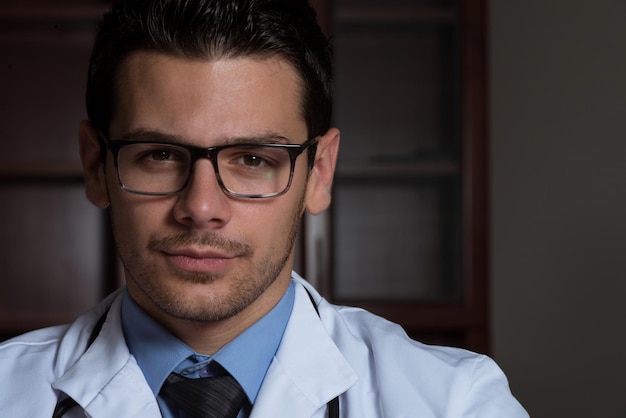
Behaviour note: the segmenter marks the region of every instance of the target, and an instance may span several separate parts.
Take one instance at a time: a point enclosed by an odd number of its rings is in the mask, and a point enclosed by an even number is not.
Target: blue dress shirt
[[[163,327],[138,306],[126,291],[122,303],[122,322],[125,339],[131,353],[136,359],[149,385],[156,397],[164,418],[172,418],[176,416],[176,407],[158,395],[162,385],[169,374],[175,372],[190,378],[206,377],[216,374],[214,360],[230,373],[240,384],[248,397],[249,403],[237,417],[242,418],[248,417],[270,364],[277,350],[293,308],[295,293],[293,280],[286,293],[275,307],[261,319],[212,356],[204,355],[197,353]]]

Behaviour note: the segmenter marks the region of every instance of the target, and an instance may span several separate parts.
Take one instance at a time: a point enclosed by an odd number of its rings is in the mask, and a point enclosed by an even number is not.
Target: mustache
[[[151,238],[147,246],[148,250],[155,252],[159,252],[187,246],[208,247],[225,251],[230,254],[235,254],[241,257],[248,257],[252,255],[252,247],[246,244],[236,241],[227,239],[220,235],[214,232],[200,234],[191,232],[184,232],[179,234],[171,236],[161,237],[156,236]]]

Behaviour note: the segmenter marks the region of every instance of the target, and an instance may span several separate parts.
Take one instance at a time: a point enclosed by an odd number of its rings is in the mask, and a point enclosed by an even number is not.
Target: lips
[[[228,252],[212,249],[204,249],[185,248],[181,249],[167,249],[162,251],[171,256],[175,256],[195,258],[200,259],[208,258],[227,259],[236,257],[227,253]]]
[[[175,268],[185,271],[208,273],[217,273],[222,271],[232,264],[237,255],[232,255],[221,251],[215,250],[181,249],[169,249],[163,252],[168,260]]]
[[[168,263],[174,270],[191,272],[222,273],[238,259],[251,258],[253,252],[251,246],[237,241],[227,239],[214,232],[199,234],[187,233],[169,236],[153,237],[149,242],[147,248],[151,253],[163,255]]]

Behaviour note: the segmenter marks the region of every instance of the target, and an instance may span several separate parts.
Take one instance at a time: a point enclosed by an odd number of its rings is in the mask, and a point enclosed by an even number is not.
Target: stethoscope
[[[57,402],[52,418],[61,418],[69,411],[79,405],[73,398],[69,397]],[[93,343],[99,334],[108,314],[108,308],[99,319],[96,324],[90,335],[86,349],[88,349]],[[339,397],[336,397],[327,403],[328,418],[339,418]],[[305,288],[310,299],[319,317],[319,310],[310,292]]]

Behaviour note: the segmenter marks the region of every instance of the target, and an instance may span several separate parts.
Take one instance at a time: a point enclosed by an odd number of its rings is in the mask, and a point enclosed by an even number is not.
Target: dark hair
[[[303,86],[302,109],[310,138],[325,133],[330,126],[332,111],[332,57],[330,45],[318,26],[315,12],[306,0],[118,0],[110,12],[105,15],[94,45],[89,68],[86,98],[89,119],[95,127],[107,134],[114,110],[116,89],[115,82],[120,64],[134,51],[145,50],[189,58],[217,59],[226,57],[257,56],[265,57],[279,56],[292,64],[301,77]]]

